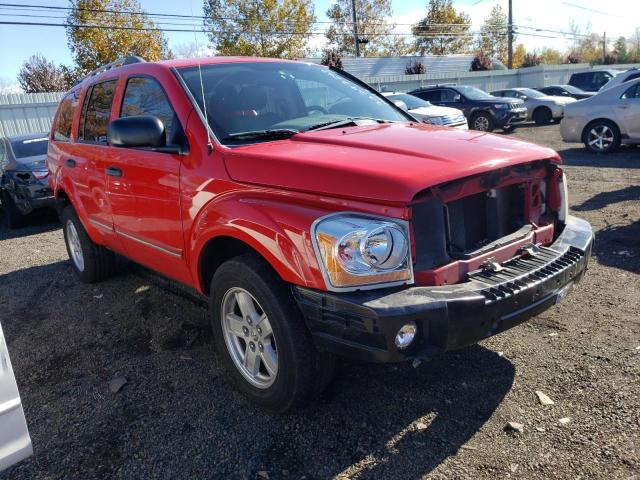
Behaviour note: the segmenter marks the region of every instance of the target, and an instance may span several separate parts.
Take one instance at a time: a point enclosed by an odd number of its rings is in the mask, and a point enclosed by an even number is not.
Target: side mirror
[[[107,141],[111,146],[129,148],[148,148],[159,152],[181,154],[181,148],[177,145],[166,145],[166,139],[165,126],[159,118],[151,115],[142,115],[121,118],[111,121],[108,126]]]
[[[395,106],[402,110],[406,112],[408,112],[408,107],[404,101],[400,100],[395,100],[397,101],[394,101]]]
[[[453,98],[453,101],[456,102],[461,102],[462,100],[461,96],[460,94],[456,94]]]
[[[524,101],[528,100],[528,96],[526,95],[521,95],[520,98]]]

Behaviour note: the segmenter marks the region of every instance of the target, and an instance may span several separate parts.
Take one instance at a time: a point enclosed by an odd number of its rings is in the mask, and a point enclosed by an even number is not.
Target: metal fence
[[[16,94],[0,95],[0,137],[34,133],[48,132],[51,127],[51,122],[63,93],[37,93],[35,94]]]

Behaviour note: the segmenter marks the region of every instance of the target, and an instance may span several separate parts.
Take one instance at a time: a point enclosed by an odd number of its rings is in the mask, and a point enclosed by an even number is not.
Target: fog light
[[[395,338],[395,343],[398,349],[405,349],[411,344],[414,339],[417,332],[417,327],[414,321],[411,321],[400,328]]]

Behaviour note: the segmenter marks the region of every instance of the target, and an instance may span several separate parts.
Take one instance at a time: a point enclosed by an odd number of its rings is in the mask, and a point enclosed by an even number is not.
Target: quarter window
[[[164,124],[167,137],[167,144],[175,143],[171,141],[174,126],[177,122],[174,111],[160,84],[154,79],[146,77],[133,77],[128,80],[123,100],[122,107],[121,117],[125,117],[141,115],[152,115],[160,119]]]
[[[95,84],[86,98],[80,123],[80,132],[79,139],[89,142],[96,143],[106,143],[107,139],[107,129],[110,117],[113,98],[117,81],[115,80]]]
[[[78,102],[78,97],[77,92],[73,92],[64,97],[61,103],[54,131],[54,140],[59,141],[69,141],[71,137],[72,125],[74,115]]]

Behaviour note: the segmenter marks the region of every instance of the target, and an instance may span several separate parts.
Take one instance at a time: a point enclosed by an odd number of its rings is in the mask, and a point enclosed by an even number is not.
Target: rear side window
[[[628,81],[635,79],[640,78],[640,72],[635,73],[631,74],[625,79],[625,82]]]
[[[74,115],[78,102],[78,97],[77,92],[73,92],[65,96],[60,105],[59,112],[54,131],[54,140],[59,141],[69,141],[71,137],[72,125]]]
[[[421,91],[416,93],[416,97],[417,96],[422,99],[435,102],[440,101],[440,94],[439,90],[430,90],[426,91]]]
[[[440,101],[443,102],[455,102],[456,98],[460,98],[460,94],[457,92],[453,90],[447,89],[445,89],[440,91],[441,97]]]
[[[95,143],[106,143],[107,139],[107,128],[110,117],[113,98],[117,82],[117,80],[113,80],[96,84],[92,87],[90,92],[86,96],[80,121],[79,140]]]
[[[148,77],[133,77],[128,80],[123,100],[122,106],[121,117],[125,117],[141,115],[152,115],[160,119],[164,124],[167,137],[167,144],[174,143],[171,141],[174,125],[176,122],[174,111],[163,89],[157,81]]]
[[[635,85],[626,90],[622,96],[620,97],[623,99],[629,99],[640,98],[640,83],[639,83]]]

